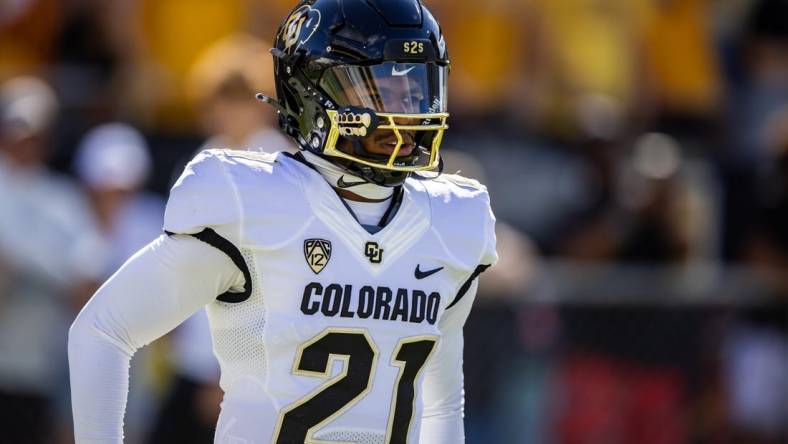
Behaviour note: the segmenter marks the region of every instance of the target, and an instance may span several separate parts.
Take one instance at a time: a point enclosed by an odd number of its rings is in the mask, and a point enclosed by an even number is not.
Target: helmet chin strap
[[[388,187],[377,185],[355,175],[325,159],[307,150],[303,150],[302,153],[305,159],[316,168],[332,187],[340,189],[344,189],[362,197],[373,200],[383,200],[392,196],[394,191],[394,187]]]

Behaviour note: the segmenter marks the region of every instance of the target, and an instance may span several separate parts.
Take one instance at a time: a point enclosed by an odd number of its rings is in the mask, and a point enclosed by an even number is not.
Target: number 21
[[[375,344],[365,330],[330,328],[299,347],[294,364],[293,373],[299,375],[326,378],[330,376],[333,362],[339,360],[344,361],[342,373],[326,382],[309,394],[286,407],[280,415],[274,435],[275,444],[289,444],[310,442],[313,434],[320,428],[353,406],[371,389],[370,382],[373,376],[379,353]],[[415,397],[415,382],[434,349],[437,339],[430,336],[419,336],[400,339],[392,355],[391,365],[400,369],[394,391],[388,420],[386,444],[406,444],[412,418]]]

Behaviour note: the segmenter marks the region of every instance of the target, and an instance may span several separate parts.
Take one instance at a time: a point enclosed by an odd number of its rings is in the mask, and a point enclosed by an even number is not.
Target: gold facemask
[[[393,171],[410,172],[432,170],[438,167],[439,161],[439,151],[444,133],[449,127],[446,123],[449,113],[408,114],[390,113],[377,113],[373,116],[371,111],[358,112],[327,110],[329,118],[329,130],[326,143],[323,152],[326,155],[345,159],[371,167]],[[370,157],[364,157],[348,152],[343,151],[337,146],[340,136],[352,138],[359,138],[370,137],[375,130],[388,130],[393,133],[397,141],[396,145],[387,159],[378,160]],[[398,162],[398,155],[404,143],[402,131],[413,132],[434,132],[428,147],[418,145],[414,148],[414,152],[407,156],[400,157]],[[424,124],[398,124],[397,121],[416,121]],[[375,157],[386,157],[379,155]]]

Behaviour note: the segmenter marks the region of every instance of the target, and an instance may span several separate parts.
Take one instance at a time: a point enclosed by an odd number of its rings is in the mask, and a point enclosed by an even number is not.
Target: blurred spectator
[[[766,148],[760,139],[761,126],[767,116],[788,103],[788,23],[785,19],[788,14],[788,2],[781,0],[758,0],[749,17],[745,33],[742,38],[742,60],[746,76],[745,82],[732,111],[733,124],[738,126],[737,152],[733,153],[734,160],[745,160],[751,166],[767,156]]]
[[[675,139],[663,134],[652,133],[644,135],[636,142],[634,151],[625,168],[619,192],[619,200],[630,213],[632,219],[624,222],[626,227],[617,256],[622,261],[685,264],[715,258],[718,228],[714,222],[717,196],[711,191],[713,187],[703,164],[694,163],[684,156],[682,148]]]
[[[147,145],[142,135],[135,129],[125,124],[111,123],[94,128],[85,135],[77,150],[74,163],[74,169],[77,176],[87,188],[102,235],[111,247],[108,260],[103,264],[104,277],[108,277],[132,255],[160,234],[163,221],[164,201],[159,197],[142,191],[152,167]]]
[[[110,123],[94,128],[85,135],[77,150],[74,163],[74,171],[88,191],[100,232],[108,248],[107,260],[103,264],[102,280],[106,279],[113,273],[133,254],[161,234],[165,202],[159,196],[141,191],[151,170],[152,165],[145,138],[135,129],[122,123]],[[150,422],[155,398],[155,378],[151,371],[153,362],[150,348],[145,348],[134,360],[131,371],[132,385],[125,423],[127,427],[126,440],[136,443]]]
[[[561,443],[602,443],[606,442],[679,444],[691,442],[688,420],[691,370],[697,368],[698,358],[692,352],[698,345],[696,332],[701,324],[689,316],[678,329],[677,318],[662,311],[642,309],[640,289],[635,285],[628,289],[628,299],[638,308],[617,306],[604,308],[565,306],[562,311],[568,348],[557,366],[557,390],[551,398],[559,403],[554,433]],[[715,187],[706,165],[688,158],[677,140],[665,134],[649,133],[639,137],[625,156],[599,139],[584,150],[597,198],[579,215],[567,217],[571,222],[562,232],[558,250],[566,258],[599,264],[614,263],[623,268],[637,266],[643,272],[681,266],[691,274],[690,285],[703,285],[707,279],[691,265],[705,264],[716,256],[717,231],[714,217],[717,213]],[[602,272],[598,280],[617,279]],[[579,298],[585,289],[577,289]]]
[[[788,16],[788,2],[780,0],[759,0],[755,5],[747,23],[746,38],[742,43],[746,79],[733,112],[733,122],[739,125],[738,135],[726,165],[727,208],[726,213],[727,237],[731,257],[755,267],[759,282],[768,288],[771,296],[765,303],[739,311],[725,339],[724,373],[732,425],[736,441],[758,443],[783,443],[788,437],[788,322],[788,206],[788,24],[784,17]]]
[[[564,232],[559,251],[571,257],[589,260],[612,260],[645,264],[683,264],[711,258],[716,254],[716,228],[713,219],[716,209],[713,183],[703,165],[689,162],[683,157],[682,150],[675,139],[663,134],[645,134],[637,140],[630,157],[619,161],[610,158],[610,154],[598,153],[590,158],[599,160],[591,163],[597,181],[602,184],[602,198],[597,205],[586,210],[581,218],[569,216],[574,222]]]
[[[781,0],[752,0],[753,6],[745,16],[742,32],[738,39],[737,52],[740,73],[731,105],[728,111],[728,124],[731,133],[721,165],[725,189],[725,213],[721,216],[725,229],[724,246],[725,258],[736,262],[745,259],[752,254],[751,240],[758,223],[753,220],[753,216],[760,213],[759,202],[752,195],[762,194],[764,173],[774,168],[775,152],[764,139],[764,123],[788,104],[788,22],[782,18],[788,15],[788,2]]]
[[[191,69],[188,77],[187,90],[200,122],[202,131],[208,138],[200,149],[217,148],[270,152],[292,148],[292,143],[279,131],[274,109],[253,99],[257,92],[273,95],[273,63],[268,51],[270,44],[246,34],[234,34],[219,41],[206,50]],[[222,393],[218,385],[219,371],[218,364],[213,354],[207,315],[202,309],[178,327],[171,336],[171,357],[175,374],[148,442],[152,444],[182,442],[209,444],[213,442],[214,427],[218,416]]]
[[[788,439],[788,228],[788,130],[788,103],[786,106],[769,115],[761,127],[760,139],[768,156],[755,199],[754,222],[746,236],[745,261],[756,267],[760,277],[768,286],[773,296],[766,305],[753,307],[742,312],[726,338],[724,361],[724,373],[734,434],[737,441],[759,444],[776,444]]]
[[[43,81],[33,78],[15,78],[0,86],[0,193],[0,319],[0,414],[4,441],[19,443],[52,443],[53,417],[57,398],[68,396],[61,391],[66,382],[65,339],[73,310],[94,290],[103,270],[104,251],[85,198],[71,181],[49,171],[45,165],[49,145],[48,132],[57,107],[56,95]]]
[[[745,250],[745,260],[762,269],[766,273],[776,293],[788,303],[788,101],[784,107],[767,116],[763,125],[760,139],[768,157],[764,163],[755,201],[757,206],[754,215],[754,223],[746,237],[748,243]]]
[[[724,352],[724,367],[723,371],[729,402],[730,419],[732,424],[732,442],[752,444],[783,444],[788,437],[788,342],[786,338],[785,306],[781,307],[771,307],[772,315],[782,317],[782,327],[764,321],[762,310],[759,317],[739,324],[730,331],[727,337]]]
[[[237,33],[222,39],[203,52],[189,72],[187,87],[188,95],[198,117],[201,132],[209,137],[202,148],[223,148],[272,152],[280,150],[293,150],[292,141],[279,131],[275,109],[253,99],[258,91],[274,98],[273,63],[269,43],[247,34]]]

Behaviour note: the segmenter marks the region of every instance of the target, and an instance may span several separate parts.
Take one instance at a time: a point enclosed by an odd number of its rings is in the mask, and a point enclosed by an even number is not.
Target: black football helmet
[[[401,184],[411,172],[437,169],[440,163],[439,148],[444,132],[447,128],[446,93],[449,59],[439,24],[420,0],[302,0],[284,20],[278,30],[273,53],[277,100],[262,96],[258,96],[278,109],[281,128],[304,149],[315,153],[345,168],[354,174],[378,185],[393,186]],[[361,141],[370,136],[392,148],[384,154],[368,152]]]

